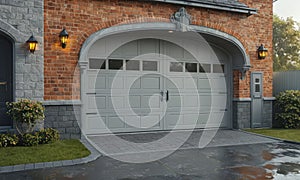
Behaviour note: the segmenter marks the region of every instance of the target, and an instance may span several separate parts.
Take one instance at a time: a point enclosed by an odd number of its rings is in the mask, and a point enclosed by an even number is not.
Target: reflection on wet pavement
[[[189,149],[179,150],[167,157],[157,161],[146,163],[136,164],[120,162],[109,157],[104,156],[93,162],[80,165],[56,168],[51,168],[36,170],[0,174],[0,180],[12,179],[14,180],[51,179],[65,179],[92,180],[96,179],[103,180],[115,179],[130,180],[150,180],[154,179],[160,180],[203,179],[216,180],[220,179],[231,180],[262,180],[266,179],[285,180],[295,180],[300,179],[300,145],[284,143],[262,143],[258,144],[253,144],[234,146],[212,147],[201,149]]]
[[[264,168],[258,167],[246,166],[242,166],[244,167],[236,167],[230,168],[234,171],[237,172],[240,177],[240,179],[247,180],[249,179],[258,180],[273,179],[273,176],[271,172],[267,172]]]
[[[272,171],[274,175],[274,179],[284,179],[282,178],[289,179],[300,179],[300,151],[299,146],[298,146],[290,144],[279,143],[277,147],[270,152],[270,153],[274,154],[274,158],[271,159],[269,163],[275,166],[275,167]]]
[[[228,168],[235,173],[237,173],[240,178],[239,179],[255,180],[272,179],[292,179],[290,180],[300,179],[300,153],[299,146],[289,144],[280,143],[276,145],[275,149],[267,150],[262,150],[262,158],[266,161],[262,167],[258,166],[241,166]]]

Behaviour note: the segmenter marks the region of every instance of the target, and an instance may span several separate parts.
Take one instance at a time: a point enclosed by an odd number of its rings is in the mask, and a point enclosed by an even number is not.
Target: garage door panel
[[[211,87],[210,89],[210,83],[208,79],[204,79],[200,78],[199,80],[198,78],[198,87],[199,91],[203,90],[207,91],[208,89],[210,92]]]
[[[211,89],[215,91],[217,90],[219,91],[226,92],[227,90],[226,86],[227,87],[225,79],[219,78],[217,79],[211,79],[210,81]]]
[[[142,84],[141,88],[144,89],[158,89],[162,88],[160,86],[160,77],[145,77],[143,78],[142,79]]]
[[[210,108],[211,104],[211,95],[199,95],[200,102],[200,106],[209,106]]]
[[[227,126],[226,115],[228,115],[224,112],[219,111],[217,112],[212,112],[211,115],[209,122],[207,125],[209,127],[225,127]]]
[[[198,114],[194,114],[191,112],[192,113],[185,114],[184,117],[184,124],[187,125],[195,125],[196,126],[198,119],[199,115]]]
[[[183,119],[184,121],[183,115],[172,113],[167,113],[166,118],[166,127],[171,128],[175,126],[176,124],[181,125],[185,124],[184,123]]]
[[[160,104],[161,96],[158,94],[153,94],[152,96],[146,95],[142,96],[141,101],[141,108],[159,108],[161,103]]]
[[[181,100],[181,96],[179,95],[169,95],[169,100],[167,105],[168,109],[170,107],[181,107],[181,103],[182,105]]]
[[[124,108],[124,97],[122,96],[112,96],[114,97],[109,96],[108,99],[108,107],[111,108]]]
[[[105,109],[106,107],[106,96],[97,96],[91,95],[87,97],[88,101],[88,109],[94,111],[96,111],[96,113],[98,109]]]
[[[108,87],[111,89],[124,89],[124,81],[123,77],[109,77],[108,80]]]
[[[214,106],[217,108],[225,109],[227,106],[227,102],[226,104],[227,100],[227,94],[225,95],[215,95],[213,100],[214,102]]]
[[[141,116],[141,128],[147,129],[148,128],[155,128],[160,127],[160,115],[151,115],[147,116]]]
[[[157,40],[153,39],[145,39],[140,41],[139,42],[139,46],[144,48],[139,48],[139,54],[148,54],[152,53],[157,54],[159,53],[159,42]]]
[[[131,108],[141,108],[141,96],[134,96],[130,95],[129,98],[129,102],[128,102],[126,107]]]
[[[164,44],[165,50],[166,55],[169,57],[171,57],[175,59],[183,59],[184,55],[183,56],[184,52],[184,49],[172,43],[165,42]]]
[[[194,56],[186,50],[184,50],[184,56],[183,54],[184,58],[185,59],[189,61],[187,62],[194,62],[192,61],[197,62]]]
[[[106,128],[105,121],[106,123],[106,117],[101,117],[101,119],[99,115],[89,115],[87,118],[87,129],[91,131],[96,132],[100,130],[101,131]]]
[[[192,96],[194,95],[186,95],[188,96],[184,96],[183,99],[183,103],[184,107],[198,107],[199,105],[199,96],[197,95]]]
[[[189,77],[188,78],[184,78],[184,89],[188,90],[189,89],[196,90],[197,88],[198,81],[197,78],[193,78]]]
[[[140,78],[132,77],[127,77],[125,82],[126,88],[127,89],[141,89],[141,80]]]
[[[201,113],[199,114],[197,123],[198,125],[205,124],[207,123],[209,116],[209,112],[205,113]]]
[[[138,45],[137,41],[134,41],[130,42],[122,46],[122,48],[119,48],[117,49],[111,54],[110,55],[111,58],[130,57],[136,57],[138,54]],[[115,48],[114,46],[113,50]]]
[[[139,116],[127,116],[125,117],[126,127],[129,128],[133,129],[136,128],[141,128],[141,117]]]
[[[106,86],[106,78],[105,76],[99,77],[98,78],[96,74],[91,74],[89,75],[88,76],[87,82],[88,90],[90,91],[94,91],[96,89],[104,89],[108,88]]]
[[[169,89],[183,89],[184,87],[184,79],[180,77],[177,78],[173,77],[172,78],[168,78],[166,81],[166,88]]]
[[[121,118],[123,117],[115,116],[109,116],[107,121],[108,127],[113,129],[120,128],[125,128],[125,123]]]

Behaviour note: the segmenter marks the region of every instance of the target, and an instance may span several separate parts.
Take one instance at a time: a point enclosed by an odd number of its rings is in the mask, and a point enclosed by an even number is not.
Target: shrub
[[[38,132],[37,132],[40,138],[40,142],[38,143],[42,144],[46,144],[54,142],[59,140],[60,136],[59,137],[59,132],[55,129],[49,128],[47,128],[42,130]]]
[[[17,146],[15,145],[22,146],[35,146],[39,144],[47,144],[52,143],[59,140],[60,138],[59,132],[56,129],[48,128],[47,129],[43,129],[37,132],[33,133],[28,133],[16,135],[6,134],[0,134],[0,147]]]
[[[22,146],[36,146],[38,145],[40,141],[40,137],[37,132],[35,133],[30,133],[22,134],[24,135],[20,136],[20,139],[19,144]]]
[[[300,128],[300,91],[298,90],[289,90],[282,92],[277,96],[276,97],[276,108],[278,112],[275,114],[275,118],[283,128]]]
[[[24,134],[26,132],[32,132],[35,125],[37,121],[45,119],[44,118],[44,112],[45,108],[43,107],[41,102],[27,99],[20,99],[16,102],[7,102],[6,104],[8,109],[7,114],[11,116],[13,120],[15,120],[17,129],[20,134]],[[24,124],[26,125],[24,128]]]
[[[4,134],[0,134],[0,147],[14,146],[18,144],[19,140],[19,139],[16,135]]]

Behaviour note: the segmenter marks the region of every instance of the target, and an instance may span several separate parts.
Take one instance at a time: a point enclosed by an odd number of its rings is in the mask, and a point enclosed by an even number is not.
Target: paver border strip
[[[0,175],[1,173],[18,172],[16,171],[32,170],[39,169],[57,167],[70,166],[74,165],[83,164],[94,161],[94,160],[98,159],[101,155],[89,142],[83,135],[82,138],[80,140],[81,143],[89,150],[91,154],[88,156],[87,157],[70,160],[66,160],[49,162],[43,162],[35,163],[23,164],[8,166],[1,166],[0,169]]]
[[[242,129],[237,129],[234,131],[239,131],[250,134],[259,136],[272,139],[287,143],[296,144],[296,145],[300,145],[300,142],[288,140],[280,138],[278,138],[274,137],[261,134],[250,132],[246,131]]]

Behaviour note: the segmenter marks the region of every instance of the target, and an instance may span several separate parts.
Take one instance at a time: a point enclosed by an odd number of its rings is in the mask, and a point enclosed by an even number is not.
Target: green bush
[[[20,142],[18,143],[22,146],[36,146],[38,145],[40,141],[40,137],[37,132],[32,134],[30,133],[23,134],[20,138]]]
[[[20,99],[16,102],[7,102],[6,104],[8,109],[7,114],[11,116],[14,121],[15,119],[17,131],[21,134],[23,134],[27,132],[33,132],[33,129],[37,121],[43,120],[45,116],[44,117],[44,112],[45,108],[43,107],[41,102],[28,99]],[[25,127],[24,129],[24,125],[26,125]]]
[[[39,144],[47,144],[52,143],[59,140],[60,138],[59,132],[55,129],[50,128],[46,128],[34,133],[28,133],[16,135],[6,134],[0,134],[0,147],[17,146],[15,145],[22,146],[35,146]]]
[[[46,144],[54,142],[59,140],[60,138],[59,132],[55,129],[49,128],[45,128],[47,129],[42,129],[41,131],[37,132],[40,138],[40,140],[39,144]]]
[[[277,111],[275,115],[275,119],[279,124],[281,127],[286,128],[300,128],[300,91],[298,90],[289,90],[282,92],[277,96],[276,97],[276,107]]]
[[[0,147],[14,146],[18,144],[19,140],[19,139],[16,135],[4,134],[0,134]]]

